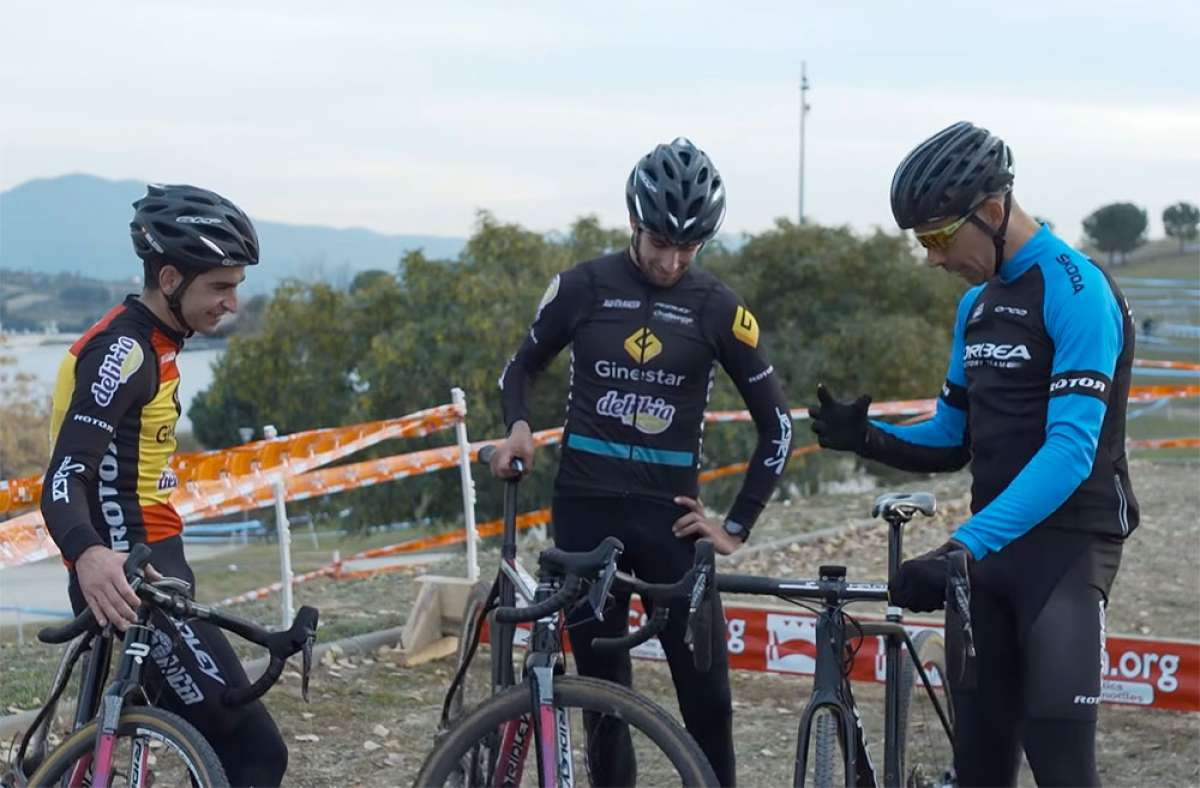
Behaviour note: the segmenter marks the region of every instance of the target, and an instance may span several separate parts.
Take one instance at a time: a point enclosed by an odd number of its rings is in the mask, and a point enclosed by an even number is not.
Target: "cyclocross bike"
[[[578,777],[589,772],[575,768],[575,743],[586,739],[586,727],[606,716],[627,724],[640,771],[650,784],[716,785],[716,778],[702,751],[692,738],[663,708],[622,685],[584,677],[566,676],[562,635],[565,610],[576,603],[586,604],[602,619],[611,589],[637,593],[652,614],[646,625],[621,638],[593,640],[594,649],[614,651],[629,650],[657,635],[667,624],[670,605],[686,606],[689,615],[688,638],[698,668],[706,669],[711,660],[710,609],[706,607],[713,576],[712,542],[698,541],[694,567],[674,584],[649,584],[616,570],[622,544],[611,536],[590,552],[571,553],[551,548],[539,557],[539,581],[531,604],[523,608],[501,606],[494,611],[495,625],[534,624],[520,684],[496,694],[442,732],[416,780],[418,786],[574,786]],[[483,616],[467,650],[468,664],[478,642]],[[537,770],[525,769],[532,751]]]
[[[213,607],[193,602],[188,596],[189,583],[173,577],[150,583],[142,572],[151,550],[141,543],[133,547],[124,565],[127,579],[142,603],[137,609],[137,622],[124,634],[122,654],[113,681],[103,686],[111,665],[116,637],[111,628],[100,629],[90,608],[62,627],[42,629],[38,638],[46,644],[70,644],[57,669],[49,698],[23,737],[11,769],[0,782],[6,787],[57,785],[72,788],[105,788],[114,784],[142,788],[154,785],[229,786],[228,780],[212,747],[192,725],[178,715],[152,706],[143,681],[144,664],[155,649],[156,631],[149,618],[155,608],[178,620],[202,619],[267,649],[271,659],[264,674],[249,686],[227,690],[222,700],[227,706],[239,706],[261,697],[278,680],[289,657],[303,652],[302,693],[306,701],[318,615],[316,608],[302,606],[289,630],[273,632]],[[82,655],[89,654],[80,684],[72,734],[47,754],[47,745],[58,702]],[[173,642],[179,637],[173,632],[166,632]]]
[[[911,639],[900,608],[888,605],[884,622],[859,622],[844,611],[846,603],[862,601],[888,602],[888,584],[875,582],[847,582],[844,566],[821,566],[818,580],[787,580],[740,574],[717,573],[715,585],[719,592],[774,596],[812,610],[797,600],[810,600],[819,603],[815,633],[815,671],[812,695],[799,721],[793,780],[798,787],[809,782],[823,788],[842,782],[847,786],[875,786],[881,784],[867,749],[867,740],[850,686],[849,671],[862,638],[877,637],[884,639],[885,667],[884,786],[954,786],[952,708],[948,696],[945,640],[934,630],[924,629]],[[964,648],[951,650],[956,676],[968,669],[966,662],[974,654],[969,608],[969,584],[965,554],[949,553],[947,584],[948,605],[953,623],[951,642]],[[891,493],[877,497],[871,514],[889,523],[888,576],[894,579],[902,558],[902,529],[918,512],[931,517],[937,505],[932,493]],[[928,708],[936,714],[936,723],[929,719]],[[907,650],[910,659],[902,659],[901,648]],[[925,714],[913,712],[918,703]],[[810,740],[816,744],[810,758]]]

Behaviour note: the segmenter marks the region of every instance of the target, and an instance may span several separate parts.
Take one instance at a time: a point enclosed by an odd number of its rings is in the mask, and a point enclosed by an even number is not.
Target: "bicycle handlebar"
[[[489,444],[480,448],[476,456],[478,462],[485,465],[490,465],[491,459],[497,449],[496,444]],[[523,474],[525,469],[523,461],[519,458],[513,458],[510,464],[513,470],[519,474]]]
[[[514,607],[500,607],[495,610],[495,620],[499,623],[510,624],[531,622],[545,617],[561,610],[573,602],[580,595],[583,585],[582,579],[576,575],[568,575],[562,587],[547,599],[522,608]]]
[[[705,672],[711,664],[711,604],[715,555],[711,541],[703,539],[697,542],[693,567],[678,581],[668,584],[649,583],[613,568],[620,550],[610,551],[608,564],[588,572],[589,579],[611,575],[615,585],[633,592],[654,604],[654,613],[642,627],[626,635],[614,638],[594,638],[591,645],[599,651],[621,651],[633,648],[659,634],[668,623],[670,604],[686,600],[689,607],[687,642],[692,648],[696,668]],[[525,608],[503,607],[495,609],[496,623],[512,624],[534,621],[564,609],[582,595],[584,581],[578,574],[567,572],[562,586],[550,597]],[[542,562],[544,572],[555,573],[556,561]]]
[[[274,632],[249,621],[207,605],[197,603],[175,590],[160,588],[146,581],[143,569],[152,551],[144,543],[133,546],[125,563],[126,578],[141,600],[175,618],[195,618],[207,621],[267,649],[270,655],[270,662],[264,674],[249,686],[227,689],[221,700],[228,706],[244,705],[260,697],[279,679],[288,658],[303,651],[302,696],[308,700],[308,683],[319,613],[316,608],[305,606],[298,611],[290,628],[284,631]],[[101,630],[89,606],[65,626],[43,628],[38,634],[39,641],[49,644],[63,644],[84,633],[98,634]]]

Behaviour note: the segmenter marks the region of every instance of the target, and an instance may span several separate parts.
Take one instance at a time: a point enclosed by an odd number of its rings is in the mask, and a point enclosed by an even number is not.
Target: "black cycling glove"
[[[867,414],[871,399],[870,395],[861,396],[851,404],[845,404],[834,399],[823,384],[819,384],[817,390],[819,404],[810,407],[811,429],[817,436],[820,447],[838,450],[847,450],[861,454],[865,447],[869,428]]]
[[[965,546],[954,540],[949,540],[940,547],[902,563],[896,576],[889,585],[889,599],[891,604],[916,612],[930,612],[943,609],[946,601],[948,564],[946,554],[952,551],[965,551],[969,564],[973,559]]]

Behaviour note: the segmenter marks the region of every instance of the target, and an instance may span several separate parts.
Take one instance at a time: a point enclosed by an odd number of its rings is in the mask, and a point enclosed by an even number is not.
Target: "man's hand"
[[[946,590],[948,568],[946,554],[952,551],[959,550],[966,552],[969,564],[974,558],[965,546],[954,540],[950,540],[941,546],[917,557],[903,562],[900,567],[897,575],[889,586],[889,597],[891,604],[917,612],[930,612],[945,608]]]
[[[89,548],[76,560],[74,567],[82,593],[98,622],[103,627],[111,623],[119,630],[123,632],[136,622],[135,608],[140,605],[140,601],[125,577],[124,566],[127,556],[102,546],[98,545]]]
[[[868,427],[867,413],[871,400],[870,394],[861,396],[851,404],[846,404],[834,399],[823,384],[819,384],[817,390],[819,404],[808,407],[811,420],[811,429],[817,436],[820,447],[838,450],[847,450],[860,453],[865,446]]]
[[[673,534],[678,538],[710,538],[717,553],[723,555],[730,555],[743,545],[743,541],[725,532],[721,519],[706,515],[703,504],[698,500],[683,496],[678,496],[673,499],[676,504],[686,507],[690,510],[674,522],[673,526]]]
[[[516,421],[512,426],[509,436],[501,443],[497,447],[490,460],[490,468],[495,477],[504,479],[516,477],[518,473],[511,466],[513,459],[520,459],[524,466],[524,473],[530,472],[534,465],[534,444],[530,428],[526,421]]]

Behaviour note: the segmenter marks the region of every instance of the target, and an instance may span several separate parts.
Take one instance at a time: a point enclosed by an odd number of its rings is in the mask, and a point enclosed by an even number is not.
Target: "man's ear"
[[[168,264],[161,265],[158,275],[158,281],[160,290],[168,297],[172,295],[178,288],[183,279],[182,273],[175,266]]]

